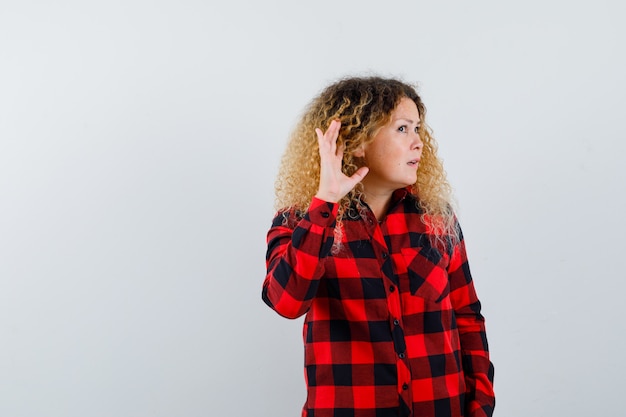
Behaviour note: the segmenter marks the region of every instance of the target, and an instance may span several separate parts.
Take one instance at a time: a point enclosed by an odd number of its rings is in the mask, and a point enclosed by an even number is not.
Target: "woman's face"
[[[366,192],[382,193],[391,192],[397,189],[412,185],[416,182],[418,165],[422,154],[423,144],[418,133],[420,123],[419,112],[415,103],[411,99],[404,97],[391,114],[391,120],[379,130],[373,141],[367,144],[356,156],[362,156],[370,170],[362,181]]]

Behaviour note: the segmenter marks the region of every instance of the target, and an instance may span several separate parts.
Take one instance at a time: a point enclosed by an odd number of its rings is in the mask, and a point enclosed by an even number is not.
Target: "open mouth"
[[[409,161],[407,164],[411,166],[417,166],[419,163],[419,159],[416,159]]]

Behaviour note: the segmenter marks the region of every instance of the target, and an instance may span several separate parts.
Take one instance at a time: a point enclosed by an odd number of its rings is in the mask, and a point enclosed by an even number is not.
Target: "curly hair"
[[[451,190],[441,161],[437,156],[437,145],[431,130],[425,123],[426,108],[414,87],[399,80],[376,77],[353,77],[341,80],[327,87],[310,102],[291,134],[286,150],[282,158],[275,186],[276,196],[276,208],[280,211],[292,209],[304,214],[318,189],[320,176],[320,157],[315,127],[327,131],[332,120],[340,120],[341,124],[337,145],[344,143],[345,147],[342,163],[342,170],[348,177],[355,173],[363,159],[354,156],[356,150],[372,141],[380,129],[390,121],[392,112],[403,98],[409,98],[416,104],[420,119],[419,135],[423,144],[423,150],[417,173],[417,182],[410,187],[422,212],[422,220],[437,236],[459,238],[451,202]],[[341,236],[342,218],[352,204],[362,211],[363,187],[359,182],[339,203],[336,232]]]

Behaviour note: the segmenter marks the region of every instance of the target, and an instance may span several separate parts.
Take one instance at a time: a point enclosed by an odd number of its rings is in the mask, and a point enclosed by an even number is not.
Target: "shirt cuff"
[[[336,203],[329,202],[313,197],[311,203],[305,216],[311,223],[324,227],[334,227],[339,205]]]

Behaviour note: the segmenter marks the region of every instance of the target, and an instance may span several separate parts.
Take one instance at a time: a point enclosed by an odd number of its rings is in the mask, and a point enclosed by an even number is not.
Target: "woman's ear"
[[[359,158],[363,158],[365,154],[364,147],[365,146],[361,145],[359,147],[354,150],[353,154],[354,156]]]

